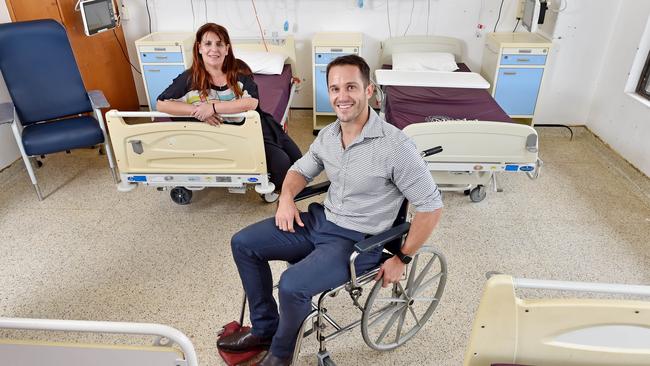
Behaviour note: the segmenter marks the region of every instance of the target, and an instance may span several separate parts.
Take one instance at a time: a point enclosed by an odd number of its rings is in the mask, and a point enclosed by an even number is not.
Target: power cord
[[[131,63],[129,58],[124,49],[115,31],[115,27],[114,29],[113,27],[112,32],[120,48],[125,59],[129,64],[138,74],[142,74],[140,70],[139,70]]]
[[[512,32],[514,33],[516,30],[520,22],[521,18],[517,18],[517,21],[514,28]]]
[[[500,5],[497,19],[495,23],[493,32],[496,32],[496,30],[498,23],[500,19],[501,14],[503,5],[504,4],[504,0],[501,0],[501,4]]]
[[[412,22],[414,9],[415,5],[415,0],[412,0],[412,7],[410,15],[409,22],[404,33],[404,35],[405,37],[410,27]]]
[[[148,19],[149,33],[152,33],[152,24],[151,15],[148,3],[148,0],[145,0],[145,5],[147,13]]]
[[[391,24],[390,17],[389,8],[389,4],[390,0],[386,0],[386,10],[389,33],[389,38],[393,37],[392,36]]]
[[[259,19],[254,0],[251,0],[253,8],[258,25],[263,43],[265,47],[266,52],[269,52],[267,44],[265,39],[264,36],[260,21]]]

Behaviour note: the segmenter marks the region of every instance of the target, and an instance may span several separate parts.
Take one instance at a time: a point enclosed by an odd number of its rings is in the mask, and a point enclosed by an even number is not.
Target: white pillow
[[[414,52],[412,53],[397,53],[392,55],[392,66],[393,70],[412,71],[454,71],[458,69],[457,65],[453,54],[440,52]]]
[[[252,69],[253,73],[259,74],[276,75],[281,74],[283,69],[286,57],[284,54],[259,51],[239,50],[235,49],[235,57],[240,59],[243,61]]]

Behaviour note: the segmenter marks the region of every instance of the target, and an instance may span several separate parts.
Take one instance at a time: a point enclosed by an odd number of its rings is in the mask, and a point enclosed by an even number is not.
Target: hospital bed
[[[415,139],[419,148],[442,145],[445,151],[427,159],[430,170],[441,190],[452,191],[464,191],[474,203],[485,199],[489,183],[498,191],[496,172],[525,172],[532,179],[537,178],[542,163],[538,156],[538,143],[537,132],[530,126],[515,124],[488,93],[489,83],[478,74],[471,72],[465,64],[460,63],[463,48],[461,41],[450,37],[428,36],[410,36],[389,39],[382,44],[382,55],[380,61],[383,67],[375,71],[376,81],[381,87],[380,95],[382,112],[385,119]],[[442,52],[452,54],[460,69],[456,71],[391,70],[393,54],[410,52]]]
[[[25,339],[3,336],[0,340],[0,364],[15,366],[90,366],[199,366],[195,350],[189,338],[179,331],[171,327],[157,324],[93,321],[12,318],[0,318],[0,330],[6,333],[17,331],[48,331],[48,341]],[[73,342],[52,342],[51,338],[68,335],[72,332],[81,332],[104,336],[108,334],[129,335],[129,344],[114,344],[104,343],[96,344]],[[145,344],[142,336],[152,336],[156,339]]]
[[[223,115],[229,118],[245,118],[245,123],[225,124],[217,128],[195,121],[188,117],[186,121],[169,121],[170,115],[157,112],[128,112],[112,110],[106,114],[108,126],[121,180],[118,191],[130,191],[140,184],[157,187],[160,191],[169,189],[172,200],[178,204],[190,204],[194,191],[209,187],[226,187],[232,193],[244,193],[252,185],[266,202],[274,202],[278,196],[275,192],[276,187],[269,181],[261,127],[260,116],[254,111],[236,115]],[[260,51],[266,50],[284,55],[285,59],[281,75],[254,74],[254,79],[258,86],[260,108],[271,115],[286,129],[290,104],[299,79],[293,77],[292,72],[295,68],[295,44],[293,38],[271,41],[265,45],[255,40],[234,39],[233,43],[237,50]],[[143,119],[149,123],[141,123]]]
[[[292,35],[282,39],[268,40],[266,42],[256,39],[232,39],[233,45],[236,56],[238,51],[267,52],[275,54],[280,54],[286,57],[284,65],[281,73],[276,75],[270,74],[254,73],[254,80],[258,86],[260,108],[264,111],[271,114],[277,122],[281,124],[286,131],[288,127],[288,120],[290,107],[295,93],[299,90],[300,78],[293,76],[297,73],[295,44],[295,40]]]
[[[650,296],[650,286],[644,286],[521,279],[505,275],[495,275],[488,279],[474,322],[469,344],[465,356],[464,366],[503,365],[588,366],[622,365],[631,366],[650,365],[650,301],[615,299],[595,299],[593,293],[619,294],[628,297]],[[544,291],[568,291],[579,294],[581,298],[548,298],[526,299],[517,295],[516,290],[532,289]],[[589,299],[584,296],[588,294],[592,294]]]

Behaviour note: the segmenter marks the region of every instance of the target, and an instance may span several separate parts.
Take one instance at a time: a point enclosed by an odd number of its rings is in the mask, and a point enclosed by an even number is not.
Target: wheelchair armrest
[[[409,231],[410,227],[410,223],[406,222],[381,233],[366,239],[355,244],[354,248],[356,252],[361,253],[366,252],[375,248],[379,246],[382,246],[391,241],[401,237]]]
[[[325,181],[327,182],[320,183],[305,187],[304,189],[295,196],[294,201],[298,201],[306,199],[327,192],[330,185],[330,181]]]
[[[9,102],[5,102],[7,103],[0,103],[0,125],[13,122],[14,118],[14,108],[13,103]]]
[[[101,90],[92,90],[87,92],[93,108],[94,109],[110,108],[110,105],[106,98]]]

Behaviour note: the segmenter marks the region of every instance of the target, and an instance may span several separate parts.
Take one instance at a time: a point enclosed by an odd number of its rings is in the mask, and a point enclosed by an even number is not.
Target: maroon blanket
[[[290,97],[292,74],[291,65],[285,64],[281,75],[270,75],[254,74],[254,80],[258,87],[260,108],[264,111],[272,115],[277,122],[280,123]]]
[[[401,129],[410,124],[440,119],[461,119],[494,121],[513,122],[492,97],[487,90],[479,89],[459,88],[423,87],[401,86],[386,86],[384,90],[386,95],[385,114],[386,120]],[[459,69],[455,72],[470,72],[469,68],[463,63],[458,63]]]

